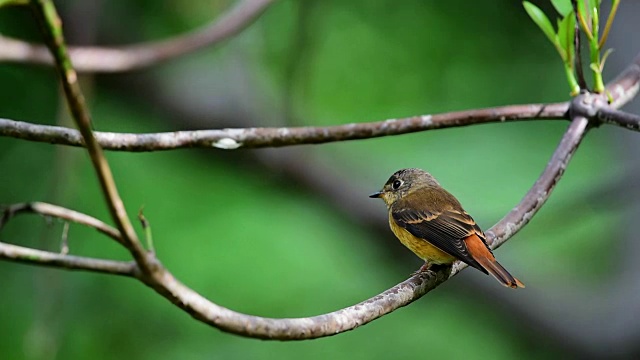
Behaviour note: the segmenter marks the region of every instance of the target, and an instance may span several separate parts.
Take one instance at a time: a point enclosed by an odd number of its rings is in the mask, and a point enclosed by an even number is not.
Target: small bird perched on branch
[[[498,263],[487,244],[485,235],[470,215],[463,209],[458,200],[441,186],[432,175],[420,169],[410,168],[397,171],[390,177],[381,190],[370,195],[371,198],[382,198],[388,207],[390,228],[401,243],[426,262],[418,271],[427,271],[432,264],[447,265],[460,260],[486,274],[490,274],[505,286],[513,288],[525,288],[523,284]]]

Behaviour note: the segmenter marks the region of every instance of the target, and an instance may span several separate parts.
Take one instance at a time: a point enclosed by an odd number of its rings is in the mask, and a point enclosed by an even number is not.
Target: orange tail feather
[[[478,257],[474,259],[495,278],[504,285],[508,287],[515,288],[523,288],[526,286],[516,278],[514,277],[503,267],[495,259],[489,259],[485,257]]]
[[[488,249],[482,240],[477,235],[473,235],[468,237],[465,241],[470,254],[477,263],[484,269],[501,283],[506,286],[512,288],[523,288],[526,286],[516,278],[512,276],[509,272],[496,261],[494,256]]]

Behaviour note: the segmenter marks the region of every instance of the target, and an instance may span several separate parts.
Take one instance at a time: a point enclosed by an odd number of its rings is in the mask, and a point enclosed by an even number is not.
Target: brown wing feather
[[[460,212],[453,209],[444,210],[440,212],[424,210],[416,210],[410,207],[399,208],[392,210],[392,216],[395,222],[415,236],[429,242],[441,250],[454,257],[483,272],[488,273],[472,256],[464,240],[468,237],[475,234],[480,238],[484,240],[484,235],[473,219],[465,212]]]

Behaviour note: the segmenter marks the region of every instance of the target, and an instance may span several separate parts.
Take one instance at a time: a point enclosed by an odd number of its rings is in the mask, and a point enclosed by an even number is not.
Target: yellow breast
[[[455,259],[454,257],[444,252],[431,244],[426,240],[414,236],[395,222],[389,213],[389,222],[391,229],[401,243],[422,259],[428,262],[438,264],[451,264]]]

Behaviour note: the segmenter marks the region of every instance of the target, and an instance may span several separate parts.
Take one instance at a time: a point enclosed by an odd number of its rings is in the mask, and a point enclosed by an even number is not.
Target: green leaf
[[[573,67],[574,43],[574,39],[575,17],[572,10],[568,15],[563,18],[562,20],[558,20],[558,34],[559,44],[564,54],[563,59],[569,62]]]
[[[571,0],[551,0],[552,3],[557,12],[564,17],[568,16],[569,13],[573,11],[573,6],[572,8]]]
[[[557,47],[558,45],[555,32],[553,26],[545,14],[536,6],[524,0],[523,5],[526,11],[531,18],[538,26],[552,43]]]
[[[29,1],[30,0],[0,0],[0,7],[6,6],[17,5],[27,5]]]
[[[594,38],[598,39],[599,25],[599,8],[595,6],[594,6],[590,9],[591,11],[592,27],[592,31]]]
[[[578,5],[582,6],[584,10],[590,9],[592,6],[592,1],[590,0],[578,0]]]

